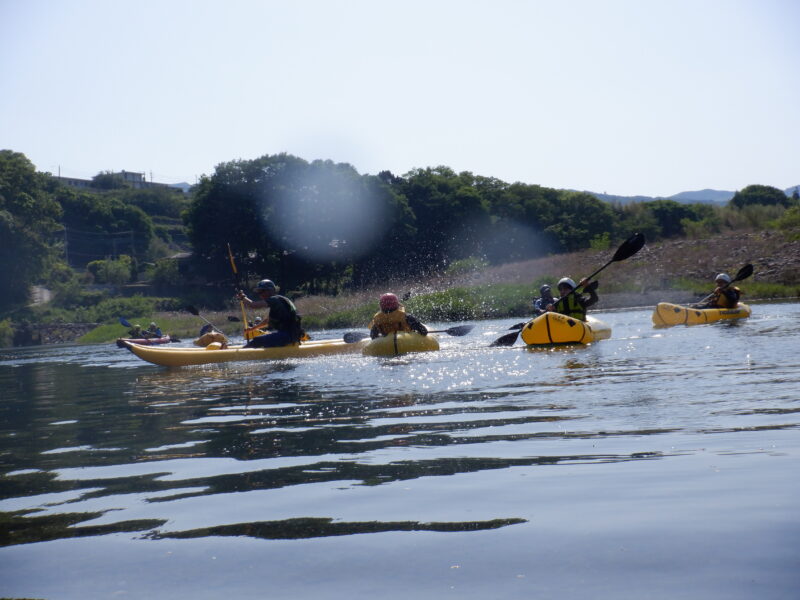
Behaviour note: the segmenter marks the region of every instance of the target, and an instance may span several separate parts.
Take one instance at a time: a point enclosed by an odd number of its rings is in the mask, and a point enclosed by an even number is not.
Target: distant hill
[[[172,184],[168,184],[170,188],[171,187],[181,189],[184,193],[188,193],[191,187],[192,187],[189,183],[185,182],[182,182],[178,183]]]
[[[735,191],[725,191],[709,189],[702,189],[704,190],[680,192],[669,197],[669,198],[678,202],[689,203],[706,203],[725,204],[735,195]]]
[[[704,203],[722,205],[727,204],[733,197],[735,192],[731,191],[708,189],[681,192],[673,195],[666,198],[677,202],[690,204],[693,203]],[[607,202],[624,204],[636,202],[647,202],[664,198],[660,197],[640,196],[622,196],[586,191],[588,193],[599,199]],[[793,186],[784,190],[787,196],[791,196],[795,189],[800,189],[800,186]]]

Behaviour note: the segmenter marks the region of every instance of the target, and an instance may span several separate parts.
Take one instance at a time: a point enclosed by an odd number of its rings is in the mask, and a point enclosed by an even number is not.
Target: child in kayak
[[[574,281],[569,278],[565,277],[558,281],[558,289],[561,297],[552,305],[548,309],[582,321],[586,321],[586,312],[587,308],[593,305],[599,300],[595,290],[597,286],[596,282],[590,285],[585,278],[576,286]],[[583,296],[583,292],[578,292],[572,293],[574,290],[582,288],[590,295],[587,297]]]
[[[541,286],[540,291],[541,296],[533,301],[534,312],[534,317],[539,316],[548,311],[548,306],[554,305],[555,300],[552,294],[551,287],[546,284]]]
[[[726,273],[720,273],[715,278],[716,287],[710,298],[705,302],[695,307],[698,308],[718,308],[729,309],[736,308],[742,293],[740,289],[735,286],[731,286],[732,278]]]
[[[415,331],[424,336],[428,333],[427,328],[417,319],[412,315],[406,313],[404,308],[400,303],[398,297],[392,293],[384,293],[379,300],[380,311],[374,315],[369,325],[370,331],[370,335],[372,339],[392,333],[400,331],[408,332]]]

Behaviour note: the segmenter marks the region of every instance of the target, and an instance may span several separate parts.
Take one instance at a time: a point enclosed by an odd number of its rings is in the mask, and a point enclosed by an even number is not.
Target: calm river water
[[[800,587],[800,303],[754,305],[753,317],[743,322],[653,330],[648,309],[596,314],[613,327],[613,338],[585,348],[544,351],[486,347],[515,320],[479,322],[467,338],[441,337],[442,351],[388,360],[343,355],[324,359],[166,369],[150,365],[112,344],[5,350],[0,357],[0,597],[64,599],[105,598],[192,599],[244,598],[383,599],[796,599]]]

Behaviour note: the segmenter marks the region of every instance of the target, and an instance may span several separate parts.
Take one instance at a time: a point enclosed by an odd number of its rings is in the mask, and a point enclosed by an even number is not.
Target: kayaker
[[[143,332],[143,335],[146,339],[163,337],[160,330],[155,322],[150,322],[148,329]]]
[[[697,308],[721,308],[725,309],[736,308],[742,293],[738,287],[730,285],[732,281],[731,277],[726,273],[719,273],[715,278],[716,288],[707,302],[697,306]]]
[[[533,304],[534,312],[534,316],[539,316],[548,311],[548,305],[553,305],[555,302],[550,285],[545,284],[540,287],[540,297],[534,300]]]
[[[555,301],[548,309],[571,317],[582,321],[586,321],[586,312],[587,308],[593,305],[598,301],[598,297],[595,291],[595,286],[589,287],[588,291],[589,297],[584,296],[582,292],[576,291],[572,294],[573,290],[579,290],[586,287],[588,283],[587,279],[582,279],[576,287],[575,283],[571,278],[565,277],[560,279],[557,286],[561,297]]]
[[[142,339],[144,337],[141,325],[135,324],[128,332],[130,338],[138,339]]]
[[[301,326],[301,318],[294,304],[287,298],[278,294],[278,289],[274,282],[268,279],[264,279],[259,282],[255,288],[256,293],[260,296],[260,300],[251,300],[241,291],[237,294],[237,298],[242,301],[251,309],[268,308],[267,327],[270,333],[258,336],[250,340],[245,347],[276,347],[299,343],[305,334]],[[265,327],[262,322],[259,327]]]
[[[410,332],[415,331],[424,336],[428,333],[427,328],[416,318],[412,315],[406,313],[397,296],[392,293],[386,293],[380,296],[379,303],[380,311],[374,315],[369,325],[370,331],[370,335],[372,339],[392,333],[401,331],[406,332]]]

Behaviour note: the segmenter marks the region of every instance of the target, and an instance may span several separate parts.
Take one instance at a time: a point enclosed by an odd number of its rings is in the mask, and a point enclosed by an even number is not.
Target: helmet
[[[558,287],[559,287],[565,284],[569,286],[571,289],[575,289],[576,285],[574,281],[571,278],[565,277],[561,279],[560,279],[558,283]]]
[[[549,285],[545,284],[540,287],[540,292],[543,296],[546,292],[547,293],[551,292],[551,288]]]
[[[732,279],[731,278],[728,274],[724,273],[720,273],[715,277],[715,281],[717,281],[721,280],[728,284],[731,283]]]
[[[259,281],[255,288],[256,291],[265,290],[275,291],[277,290],[276,286],[272,280],[266,279],[262,279],[264,280]]]
[[[157,328],[157,326],[155,322],[151,322],[149,326],[149,327],[153,328]]]
[[[379,304],[382,311],[390,311],[398,309],[400,305],[399,299],[395,294],[391,293],[386,293],[380,296]]]

